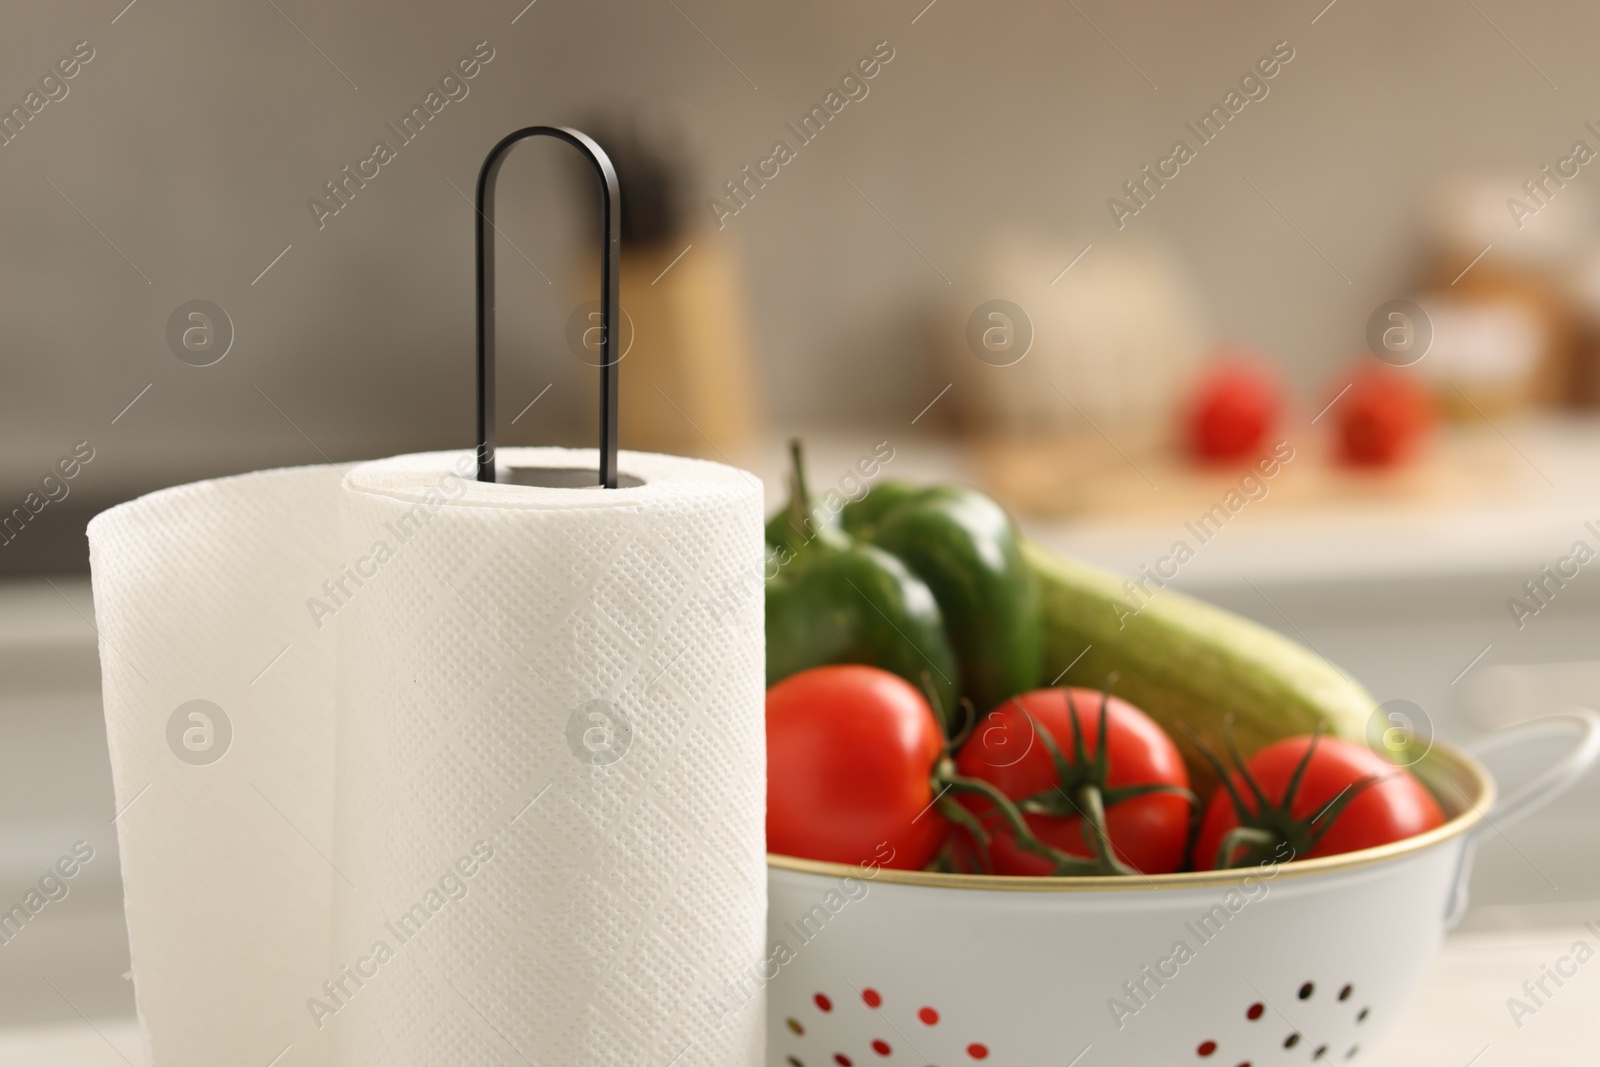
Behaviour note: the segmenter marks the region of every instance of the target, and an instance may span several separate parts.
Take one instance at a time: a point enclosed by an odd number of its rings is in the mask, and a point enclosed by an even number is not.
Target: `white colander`
[[[877,870],[769,856],[768,1050],[768,1067],[956,1067],[981,1063],[988,1067],[1250,1067],[1355,1060],[1391,1022],[1419,983],[1449,927],[1462,915],[1475,840],[1540,807],[1575,782],[1600,755],[1600,715],[1581,709],[1513,727],[1474,749],[1480,754],[1535,740],[1576,739],[1552,767],[1498,802],[1492,778],[1477,761],[1439,742],[1413,769],[1431,786],[1450,818],[1437,830],[1381,848],[1254,869],[1120,878],[1017,878]]]

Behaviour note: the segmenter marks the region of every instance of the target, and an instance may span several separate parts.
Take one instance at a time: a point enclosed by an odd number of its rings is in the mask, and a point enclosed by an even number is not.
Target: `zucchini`
[[[1146,603],[1138,614],[1128,614],[1122,579],[1082,563],[1054,555],[1029,542],[1023,553],[1039,584],[1043,618],[1045,683],[1068,684],[1098,689],[1107,687],[1148,713],[1171,734],[1184,753],[1197,791],[1204,797],[1216,784],[1215,776],[1178,724],[1182,723],[1216,754],[1224,751],[1224,721],[1231,715],[1233,736],[1244,757],[1275,739],[1312,732],[1320,723],[1327,733],[1362,743],[1376,704],[1364,688],[1319,655],[1259,624],[1168,589]]]

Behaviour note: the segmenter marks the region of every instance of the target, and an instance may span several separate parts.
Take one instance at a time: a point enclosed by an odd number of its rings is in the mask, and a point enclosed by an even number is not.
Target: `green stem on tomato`
[[[936,772],[935,781],[937,785],[947,787],[950,792],[981,796],[991,804],[1007,826],[1019,847],[1040,856],[1053,864],[1057,873],[1087,874],[1100,873],[1100,865],[1057,849],[1039,839],[1028,825],[1013,801],[992,784],[979,779],[965,777],[955,771],[953,761],[946,757]]]
[[[1238,826],[1227,832],[1221,840],[1213,865],[1217,869],[1227,869],[1237,866],[1253,866],[1256,857],[1268,853],[1284,840],[1281,835],[1265,829],[1247,826]],[[1240,848],[1245,849],[1242,859],[1250,862],[1233,863],[1234,857]]]
[[[1086,843],[1096,855],[1106,874],[1134,874],[1133,869],[1119,859],[1111,843],[1106,825],[1106,813],[1101,790],[1097,785],[1082,785],[1078,790],[1078,805],[1082,813],[1080,829]]]
[[[966,830],[973,838],[978,852],[979,862],[983,873],[992,873],[993,866],[989,851],[991,836],[978,817],[968,809],[946,793],[938,797],[935,802],[936,809],[949,820]]]

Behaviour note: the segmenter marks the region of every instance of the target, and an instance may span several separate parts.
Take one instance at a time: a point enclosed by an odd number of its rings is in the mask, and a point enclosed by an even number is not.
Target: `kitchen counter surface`
[[[1600,950],[1600,938],[1580,924],[1489,933],[1462,933],[1450,939],[1415,1000],[1366,1063],[1385,1067],[1523,1067],[1588,1067],[1597,1061],[1595,1020],[1600,1017],[1600,965],[1591,957]],[[1536,1006],[1523,989],[1523,983],[1541,978],[1541,967],[1553,967],[1581,941],[1590,948],[1588,963],[1562,962],[1563,969],[1579,968],[1561,987],[1545,983],[1552,995]],[[1512,1014],[1507,1001],[1513,997],[1533,1007],[1533,1014]],[[1589,910],[1600,920],[1600,904]]]
[[[1600,962],[1591,959],[1560,987],[1546,985],[1554,994],[1516,1023],[1507,1007],[1508,997],[1524,998],[1522,982],[1540,977],[1542,965],[1553,966],[1581,940],[1593,950],[1600,950],[1600,938],[1581,925],[1582,908],[1570,912],[1569,924],[1501,931],[1467,930],[1451,937],[1415,999],[1389,1033],[1358,1060],[1374,1067],[1584,1067],[1594,1065],[1596,1038],[1593,1020],[1600,1016]],[[115,1018],[0,1031],[0,1067],[144,1067],[146,1061],[134,1020]],[[1588,910],[1600,919],[1599,902]]]
[[[1106,445],[1106,471],[1121,470],[1137,490],[1127,493],[1134,506],[1049,518],[1020,517],[1025,531],[1043,544],[1131,575],[1168,552],[1178,537],[1193,541],[1197,555],[1183,567],[1181,582],[1206,586],[1240,580],[1301,582],[1510,572],[1534,576],[1541,564],[1554,564],[1580,537],[1600,551],[1600,535],[1584,526],[1591,521],[1600,529],[1600,420],[1539,418],[1454,430],[1464,449],[1495,458],[1476,485],[1469,469],[1465,483],[1432,494],[1414,493],[1404,476],[1365,495],[1349,494],[1320,503],[1271,491],[1243,507],[1219,534],[1202,544],[1184,527],[1236,481],[1219,475],[1212,496],[1193,487],[1146,485],[1135,468]],[[852,488],[852,471],[884,441],[894,452],[877,477],[960,481],[982,486],[985,481],[973,449],[956,439],[889,427],[820,427],[803,431],[812,495]],[[788,497],[783,480],[787,462],[783,441],[774,438],[749,460],[753,470],[764,480],[769,513]]]

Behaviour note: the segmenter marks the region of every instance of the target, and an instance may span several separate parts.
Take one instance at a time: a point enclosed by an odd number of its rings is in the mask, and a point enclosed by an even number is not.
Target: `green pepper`
[[[955,706],[958,689],[957,659],[948,639],[940,607],[928,585],[895,556],[881,548],[852,539],[833,518],[812,508],[805,484],[798,442],[792,442],[793,467],[790,478],[790,502],[767,524],[766,537],[770,547],[765,606],[768,686],[805,669],[835,663],[861,663],[881,667],[928,691],[943,721]]]
[[[943,614],[946,632],[957,655],[961,694],[981,714],[1038,685],[1042,668],[1042,616],[1036,580],[1024,560],[1016,530],[1002,507],[974,489],[957,486],[916,487],[903,482],[885,482],[873,487],[863,499],[843,506],[842,528],[859,542],[870,543],[893,554],[929,586]]]
[[[919,488],[902,482],[884,482],[841,510],[842,524],[812,507],[805,485],[798,441],[792,444],[791,502],[768,523],[767,538],[772,548],[766,603],[768,685],[806,668],[837,662],[877,665],[931,690],[946,725],[954,721],[958,698],[969,700],[980,713],[1038,684],[1042,658],[1040,608],[1034,580],[1022,559],[1016,533],[1004,511],[981,493],[958,487]]]

